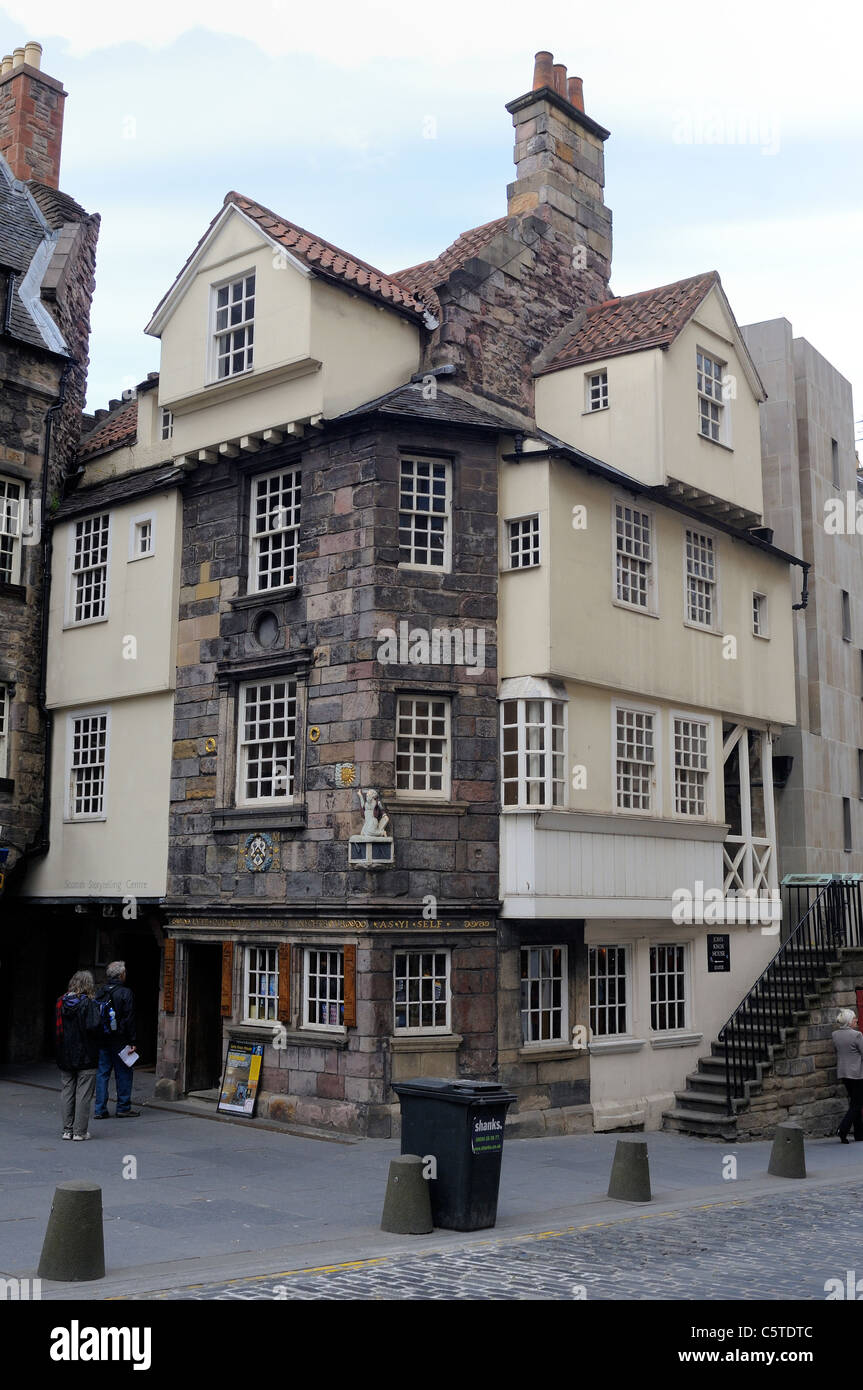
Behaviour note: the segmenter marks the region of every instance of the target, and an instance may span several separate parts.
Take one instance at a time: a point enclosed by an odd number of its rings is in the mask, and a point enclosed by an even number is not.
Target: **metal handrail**
[[[756,1076],[758,1064],[768,1059],[768,1047],[779,1038],[780,1030],[792,1022],[795,1011],[802,1009],[819,975],[835,957],[839,946],[863,944],[860,892],[860,883],[831,881],[822,888],[786,941],[780,947],[718,1034],[718,1041],[725,1044],[726,1098],[728,1115],[734,1113],[733,1102],[744,1095],[746,1082]]]

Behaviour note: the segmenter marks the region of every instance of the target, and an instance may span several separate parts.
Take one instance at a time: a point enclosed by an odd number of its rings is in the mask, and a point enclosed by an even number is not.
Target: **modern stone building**
[[[52,721],[45,702],[45,613],[51,582],[51,522],[76,462],[87,376],[90,315],[99,222],[58,188],[65,93],[60,82],[40,71],[41,47],[32,42],[0,63],[0,861],[0,902],[4,920],[0,940],[0,965],[5,983],[0,995],[0,1055],[13,1061],[42,1051],[50,1021],[46,997],[56,998],[56,982],[43,979],[43,960],[55,957],[58,942],[50,934],[25,931],[16,896],[27,875],[48,850],[49,789],[46,784],[46,747],[50,747]]]
[[[851,384],[804,338],[794,338],[791,324],[783,318],[746,326],[743,333],[765,383],[768,398],[761,408],[762,461],[765,493],[765,522],[774,529],[776,541],[810,562],[808,606],[795,616],[798,727],[785,731],[775,749],[786,781],[778,796],[778,833],[783,873],[812,874],[863,872],[863,514],[858,491]]]

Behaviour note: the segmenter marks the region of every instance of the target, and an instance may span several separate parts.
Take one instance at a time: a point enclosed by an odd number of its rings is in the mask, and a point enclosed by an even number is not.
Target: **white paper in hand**
[[[128,1045],[119,1052],[118,1056],[127,1066],[132,1067],[139,1059],[139,1054]]]

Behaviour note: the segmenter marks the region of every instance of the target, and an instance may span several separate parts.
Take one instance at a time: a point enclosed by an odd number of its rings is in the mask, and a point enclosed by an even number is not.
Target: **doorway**
[[[188,964],[185,1093],[210,1090],[219,1086],[222,1069],[222,1038],[221,993],[222,952],[220,943],[187,945]]]

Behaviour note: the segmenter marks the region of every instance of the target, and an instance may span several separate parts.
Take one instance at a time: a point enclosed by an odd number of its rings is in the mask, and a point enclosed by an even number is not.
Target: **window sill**
[[[640,1039],[629,1037],[624,1037],[590,1042],[588,1048],[590,1055],[607,1055],[631,1053],[641,1050],[646,1045],[646,1039]]]
[[[107,614],[101,617],[85,620],[78,622],[64,622],[62,628],[62,632],[86,628],[109,622]]]
[[[399,812],[421,814],[432,812],[437,814],[454,815],[460,816],[466,814],[468,807],[463,804],[444,800],[439,802],[410,798],[401,799],[398,795],[394,795],[389,804],[392,812]]]
[[[257,1040],[272,1041],[281,1034],[282,1025],[273,1021],[262,1022],[258,1021],[245,1021],[238,1023],[223,1019],[223,1030],[238,1038],[244,1034]]]
[[[610,405],[605,405],[593,408],[589,408],[581,412],[582,416],[587,416],[599,414],[610,409]]]
[[[625,611],[637,614],[644,617],[658,619],[660,614],[656,611],[635,605],[613,598],[612,601],[613,606]]]
[[[770,635],[765,633],[757,633],[753,632],[753,637],[757,640],[766,642],[770,640]]]
[[[715,627],[709,627],[692,621],[688,619],[684,619],[683,624],[688,629],[702,633],[706,635],[712,635],[720,638],[724,638],[724,633],[719,629]]]
[[[733,447],[722,441],[712,439],[698,431],[697,432],[697,437],[707,443],[720,448],[728,452],[734,452]]]
[[[288,1031],[283,1035],[286,1045],[315,1046],[333,1047],[343,1050],[347,1048],[349,1039],[347,1029],[316,1029],[310,1028]]]
[[[307,822],[307,806],[303,803],[295,806],[258,808],[254,807],[232,808],[217,808],[212,813],[212,828],[214,833],[236,831],[243,831],[279,829],[303,829]]]
[[[519,1059],[525,1061],[544,1061],[569,1060],[580,1051],[571,1045],[561,1041],[554,1043],[547,1042],[532,1044],[525,1044],[517,1050]]]
[[[9,598],[17,600],[26,601],[27,591],[26,585],[3,582],[0,585],[0,598]]]
[[[659,1049],[677,1047],[689,1047],[698,1045],[703,1039],[703,1034],[697,1033],[682,1032],[662,1037],[652,1037],[650,1041],[652,1049]]]
[[[462,1035],[451,1033],[430,1033],[426,1034],[418,1033],[396,1033],[389,1038],[390,1050],[394,1052],[427,1052],[431,1051],[456,1052],[463,1040]]]
[[[299,585],[293,584],[274,589],[252,592],[236,596],[229,600],[230,608],[235,609],[245,609],[255,607],[264,607],[271,602],[289,601],[301,595],[301,589]]]

